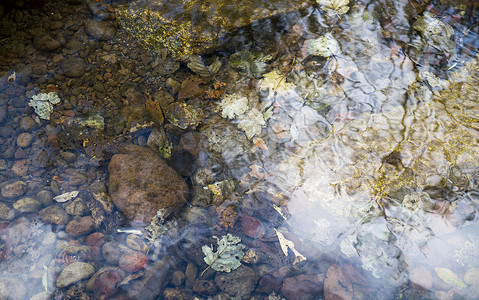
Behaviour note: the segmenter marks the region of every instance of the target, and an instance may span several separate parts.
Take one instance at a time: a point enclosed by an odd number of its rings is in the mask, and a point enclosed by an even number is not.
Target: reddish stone
[[[123,154],[117,154],[113,156],[108,168],[110,175],[109,191],[112,200],[117,207],[132,221],[140,222],[145,224],[149,224],[152,218],[160,208],[168,208],[174,210],[180,209],[186,201],[188,194],[188,187],[182,177],[154,152],[147,148],[134,145],[128,145],[122,150]]]
[[[125,271],[128,272],[132,273],[140,271],[146,268],[147,265],[149,260],[144,254],[140,252],[135,251],[126,254],[121,257],[119,263],[120,268]]]
[[[245,234],[251,237],[256,238],[260,238],[265,235],[265,230],[263,225],[261,221],[258,219],[254,217],[246,215],[243,215],[241,218],[242,230]]]
[[[67,233],[73,236],[79,236],[87,234],[94,230],[94,224],[93,220],[91,216],[86,216],[88,217],[75,217],[67,224],[65,229]]]
[[[65,110],[64,113],[65,116],[73,118],[75,117],[75,112],[72,110]]]
[[[112,296],[117,293],[118,289],[116,288],[117,284],[121,282],[122,278],[121,274],[117,271],[113,270],[108,270],[103,272],[95,278],[93,285],[94,295],[94,299],[108,299]]]
[[[102,246],[105,242],[104,237],[106,236],[102,233],[100,232],[96,232],[87,236],[85,240],[85,243],[90,246]]]

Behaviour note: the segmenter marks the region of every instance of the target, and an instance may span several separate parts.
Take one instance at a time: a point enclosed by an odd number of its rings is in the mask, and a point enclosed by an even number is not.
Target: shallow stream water
[[[479,299],[479,51],[479,7],[476,1],[258,1],[241,1],[232,6],[223,1],[192,1],[24,0],[0,4],[0,299],[465,299]]]

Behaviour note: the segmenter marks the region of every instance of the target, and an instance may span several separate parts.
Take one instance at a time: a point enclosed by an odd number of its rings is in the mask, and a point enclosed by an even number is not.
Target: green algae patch
[[[224,0],[216,1],[193,1],[154,0],[150,1],[136,1],[117,9],[116,15],[121,27],[136,39],[147,49],[156,53],[162,53],[166,48],[176,59],[187,55],[205,53],[214,50],[226,35],[242,27],[250,25],[254,22],[310,6],[312,1],[296,0],[286,2],[277,0],[269,1],[255,1],[251,0],[231,1]]]

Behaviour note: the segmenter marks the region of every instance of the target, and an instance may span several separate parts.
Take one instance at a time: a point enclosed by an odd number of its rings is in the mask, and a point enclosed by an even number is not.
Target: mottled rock
[[[220,272],[217,273],[214,280],[219,289],[228,294],[235,297],[241,297],[247,295],[251,293],[255,287],[258,281],[259,277],[255,270],[243,265],[238,268],[228,273]]]
[[[99,232],[95,232],[86,237],[85,242],[87,245],[92,246],[102,246],[105,242],[105,236],[103,233]]]
[[[74,262],[65,267],[58,277],[57,282],[57,287],[60,288],[66,287],[78,281],[89,278],[93,274],[95,270],[93,266],[87,263],[81,262]]]
[[[103,40],[103,41],[112,39],[115,35],[116,33],[116,29],[113,22],[100,21],[92,20],[89,20],[85,21],[85,27],[87,34],[96,39]]]
[[[76,156],[75,153],[67,151],[62,151],[60,154],[63,159],[67,162],[70,163],[75,161],[76,160]]]
[[[33,44],[36,49],[44,51],[52,51],[60,47],[61,45],[60,41],[59,41],[55,39],[46,31],[42,29],[37,29],[33,34]]]
[[[87,181],[87,176],[81,173],[77,173],[71,176],[68,176],[68,184],[72,186],[79,186],[86,183]]]
[[[27,187],[26,183],[23,181],[17,181],[6,185],[1,188],[1,195],[6,198],[14,198],[22,196],[26,191]]]
[[[181,286],[184,282],[185,278],[185,274],[181,271],[176,271],[172,273],[171,284],[172,284],[176,287],[177,287]]]
[[[80,198],[76,198],[76,199],[69,203],[65,206],[65,210],[69,215],[78,216],[82,216],[87,208],[85,202]]]
[[[108,299],[119,291],[117,288],[118,284],[126,275],[123,271],[115,267],[104,267],[99,270],[91,277],[86,286],[87,290],[93,291],[94,299]]]
[[[114,203],[130,220],[139,222],[150,223],[151,219],[160,208],[168,208],[177,210],[183,206],[186,200],[188,193],[188,187],[182,178],[171,168],[154,152],[146,148],[134,145],[129,145],[123,149],[124,154],[117,154],[113,156],[109,165],[110,180],[109,189],[110,195]]]
[[[13,165],[12,168],[12,172],[18,176],[26,176],[28,171],[29,164],[29,160],[27,159],[23,159],[21,160],[16,160]]]
[[[28,131],[32,129],[36,126],[36,123],[31,117],[27,116],[23,118],[22,118],[20,122],[20,126],[23,130]]]
[[[140,252],[134,251],[127,253],[122,256],[119,261],[119,265],[122,270],[132,273],[141,271],[142,270],[147,266],[149,260],[146,256],[146,255]]]
[[[40,201],[43,205],[47,206],[53,203],[53,195],[51,191],[45,190],[41,190],[43,191],[39,191],[36,195],[36,199]]]
[[[39,211],[42,205],[39,201],[33,198],[29,197],[25,197],[18,200],[13,204],[13,207],[17,210],[24,213],[36,212]]]
[[[28,84],[31,80],[31,76],[33,72],[33,68],[29,65],[20,65],[16,70],[16,72],[17,82],[24,85]]]
[[[87,234],[93,231],[94,229],[94,222],[92,217],[91,216],[81,217],[76,216],[68,223],[65,229],[67,233],[73,236],[79,236]]]
[[[50,206],[41,210],[39,213],[40,218],[43,222],[51,224],[63,225],[68,223],[70,217],[69,216],[61,207],[57,206]]]
[[[118,265],[119,261],[123,254],[127,253],[132,250],[127,247],[116,242],[106,242],[102,247],[102,252],[103,256],[108,263],[112,265]]]
[[[17,138],[17,146],[22,147],[20,148],[24,148],[29,147],[33,139],[33,135],[27,132],[23,133],[21,133]]]
[[[15,215],[15,213],[13,209],[9,206],[5,204],[0,202],[0,220],[6,220],[8,221],[13,219]]]
[[[78,57],[74,58],[71,58],[67,59],[63,62],[63,66],[64,72],[67,77],[70,77],[75,78],[83,76],[85,72],[84,67],[84,63],[83,59],[82,59]]]
[[[7,277],[1,277],[0,280],[0,299],[24,299],[26,295],[27,291],[24,284],[22,280],[9,276]]]
[[[216,294],[217,290],[217,288],[215,284],[212,280],[196,280],[193,286],[193,291],[200,294],[205,295],[212,295]]]
[[[151,300],[159,298],[168,283],[171,276],[171,264],[175,264],[175,260],[173,257],[169,257],[165,256],[161,260],[156,262],[148,267],[140,281],[135,282],[129,286],[127,292],[129,296],[133,299]]]
[[[198,269],[197,265],[191,262],[190,261],[187,265],[185,272],[185,283],[186,287],[193,287],[195,281],[198,273]]]
[[[0,159],[0,170],[6,170],[8,167],[6,160],[2,159]]]

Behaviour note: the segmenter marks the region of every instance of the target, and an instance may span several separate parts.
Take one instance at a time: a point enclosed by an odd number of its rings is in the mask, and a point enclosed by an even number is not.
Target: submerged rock
[[[26,191],[27,187],[25,182],[21,181],[17,181],[12,183],[4,185],[1,190],[1,195],[6,198],[16,198],[22,196]]]
[[[68,286],[73,283],[90,277],[94,272],[95,270],[93,266],[87,263],[81,262],[75,262],[68,265],[60,274],[57,280],[57,287],[62,288]]]
[[[258,275],[254,269],[244,266],[240,266],[239,268],[228,273],[222,272],[218,272],[216,276],[214,281],[220,290],[232,296],[241,297],[250,294],[254,289],[259,279]]]
[[[129,145],[123,148],[123,153],[114,155],[109,165],[110,180],[109,189],[110,195],[115,205],[132,221],[150,223],[152,218],[160,208],[164,208],[176,210],[182,207],[185,202],[188,195],[188,187],[179,174],[170,167],[154,152],[146,148],[134,145]]]

